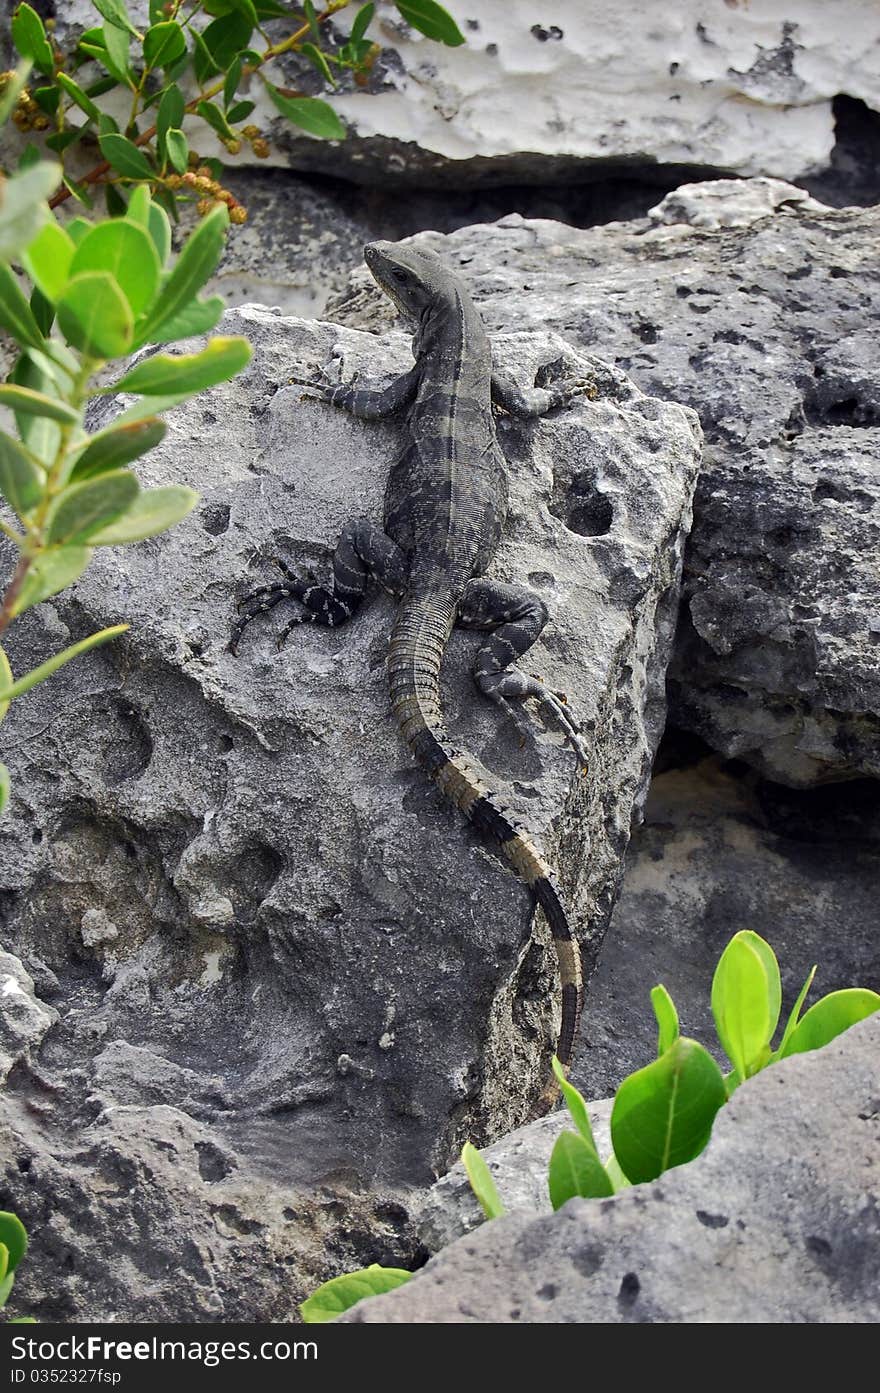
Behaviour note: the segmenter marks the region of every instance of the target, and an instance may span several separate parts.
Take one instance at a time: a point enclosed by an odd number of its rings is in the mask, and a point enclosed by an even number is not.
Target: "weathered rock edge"
[[[15,671],[66,640],[123,616],[134,622],[130,638],[69,669],[70,683],[37,689],[3,724],[16,801],[0,832],[4,936],[63,1019],[48,1029],[37,1056],[20,1060],[5,1098],[6,1202],[23,1211],[35,1234],[28,1280],[36,1314],[211,1319],[286,1314],[320,1277],[377,1257],[377,1232],[400,1236],[408,1191],[446,1167],[466,1134],[483,1140],[521,1122],[544,1081],[558,992],[553,951],[533,935],[530,897],[455,818],[408,756],[389,718],[385,668],[392,604],[378,595],[340,632],[299,629],[277,654],[283,610],[251,626],[237,661],[224,651],[236,595],[273,576],[272,555],[322,571],[347,516],[381,516],[381,494],[401,426],[361,424],[288,385],[339,352],[345,375],[380,381],[412,361],[406,336],[366,334],[251,308],[227,314],[225,332],[245,331],[257,350],[252,367],[234,382],[171,413],[167,440],[141,463],[145,483],[186,482],[203,491],[199,511],[168,535],[134,548],[102,551],[73,591],[33,613],[13,629]],[[551,335],[498,337],[499,360],[524,380],[549,359],[595,381],[597,393],[534,427],[499,423],[514,495],[508,528],[492,573],[533,585],[554,616],[529,665],[566,691],[585,722],[592,754],[586,777],[554,729],[524,746],[474,694],[470,672],[477,636],[454,635],[443,680],[448,723],[558,865],[593,959],[608,920],[635,804],[643,795],[664,711],[663,680],[677,604],[680,560],[699,454],[694,414],[644,397],[623,375]],[[243,1247],[253,1260],[246,1287],[239,1280]],[[174,1267],[192,1279],[182,1297]]]
[[[744,1085],[718,1116],[708,1149],[695,1162],[602,1202],[571,1201],[551,1218],[502,1218],[451,1244],[399,1291],[362,1303],[341,1319],[352,1322],[647,1323],[869,1323],[880,1319],[880,1084],[877,1067],[880,1015],[874,1015],[820,1051],[781,1062]]]

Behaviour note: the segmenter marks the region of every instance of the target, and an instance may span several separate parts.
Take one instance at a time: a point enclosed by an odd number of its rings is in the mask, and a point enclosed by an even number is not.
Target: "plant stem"
[[[258,71],[264,64],[286,52],[291,51],[306,38],[310,31],[310,26],[306,23],[280,43],[268,47],[261,56],[259,63],[244,65],[243,75],[249,75]],[[195,112],[199,101],[208,100],[222,91],[225,81],[225,73],[211,86],[201,91],[185,105],[185,112],[191,114]],[[109,161],[102,161],[77,182],[90,186],[98,183],[111,168]],[[316,18],[318,24],[322,23],[349,5],[352,0],[329,0],[327,6]],[[132,141],[137,146],[143,146],[149,143],[158,132],[155,123]],[[71,197],[70,191],[65,185],[49,201],[49,208],[55,208]]]
[[[13,618],[13,611],[23,584],[34,558],[23,554],[19,559],[0,606],[0,635],[4,632]]]

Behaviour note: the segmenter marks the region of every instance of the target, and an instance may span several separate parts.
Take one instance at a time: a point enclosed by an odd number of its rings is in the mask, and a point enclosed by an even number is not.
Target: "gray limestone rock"
[[[571,1201],[550,1218],[505,1217],[487,1224],[448,1247],[397,1292],[361,1303],[341,1319],[356,1323],[477,1322],[500,1323],[875,1323],[880,1317],[880,1117],[877,1060],[880,1043],[880,1015],[874,1015],[820,1051],[781,1062],[742,1086],[717,1118],[708,1149],[692,1163],[603,1201]]]
[[[19,959],[8,952],[0,951],[0,1083],[5,1083],[12,1069],[18,1065],[29,1066],[36,1056],[42,1040],[58,1018],[58,1013],[36,996],[34,981]]]
[[[585,348],[606,352],[648,392],[688,403],[699,411],[708,442],[686,565],[684,613],[670,678],[671,716],[724,754],[746,760],[774,780],[796,786],[877,773],[880,763],[880,695],[876,660],[880,590],[877,453],[880,418],[880,352],[872,327],[880,303],[880,279],[875,252],[880,216],[875,210],[818,211],[802,203],[740,228],[706,230],[685,225],[613,224],[584,230],[510,216],[493,225],[421,237],[467,270],[483,315],[495,329],[551,328]],[[333,313],[354,325],[377,328],[392,319],[387,304],[359,271]]]
[[[5,1195],[34,1230],[29,1269],[16,1289],[37,1314],[203,1319],[212,1308],[230,1319],[290,1309],[319,1279],[376,1257],[376,1212],[385,1211],[405,1252],[409,1190],[445,1169],[467,1135],[481,1141],[523,1121],[545,1079],[558,995],[554,954],[534,921],[528,894],[456,819],[408,756],[389,717],[384,668],[392,602],[376,594],[355,622],[336,633],[303,627],[277,652],[283,609],[250,626],[236,660],[225,651],[236,596],[273,577],[272,555],[322,572],[346,517],[381,514],[381,494],[401,426],[360,424],[290,385],[337,354],[343,373],[380,381],[411,361],[408,339],[291,319],[256,307],[228,313],[223,330],[245,332],[255,345],[255,363],[236,381],[170,413],[166,441],[141,464],[145,482],[185,481],[203,492],[197,512],[166,536],[131,548],[101,550],[76,587],[14,625],[8,651],[17,672],[72,638],[125,616],[133,631],[14,705],[2,729],[15,797],[0,831],[0,904],[5,939],[28,965],[40,961],[62,1016],[39,1055],[40,1079],[22,1070],[4,1104]],[[664,714],[663,686],[699,447],[694,415],[642,395],[624,374],[542,332],[496,336],[499,361],[524,380],[550,359],[592,379],[597,393],[531,427],[500,419],[514,501],[493,574],[533,585],[554,617],[530,662],[566,693],[585,722],[592,758],[584,777],[558,731],[539,727],[526,747],[474,693],[470,671],[477,636],[454,635],[443,682],[448,722],[558,866],[594,962],[614,899],[634,805],[642,798]],[[236,1183],[271,1215],[292,1209],[297,1253],[278,1295],[258,1249],[243,1293],[219,1249],[209,1288],[196,1285],[182,1304],[163,1279],[146,1288],[129,1245],[139,1229],[155,1249],[168,1228],[207,1242],[195,1142],[162,1159],[160,1109],[236,1160]],[[71,1247],[76,1281],[48,1260],[71,1199],[60,1156],[90,1152],[97,1111],[112,1123],[119,1158],[150,1129],[137,1192],[119,1195],[116,1250],[109,1229],[87,1258]],[[24,1192],[15,1157],[47,1156],[40,1191]],[[106,1209],[105,1192],[76,1179],[82,1214]],[[95,421],[118,409],[109,399],[95,408]],[[101,1264],[114,1261],[117,1274],[102,1285]]]

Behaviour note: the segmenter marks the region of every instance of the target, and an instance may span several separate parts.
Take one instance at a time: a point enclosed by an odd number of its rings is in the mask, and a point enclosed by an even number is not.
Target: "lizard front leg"
[[[523,388],[510,376],[493,369],[491,387],[493,401],[511,414],[524,419],[534,419],[572,400],[575,396],[583,394],[592,399],[596,396],[595,384],[586,379],[549,381],[548,371],[558,367],[554,362],[539,370],[535,380],[536,385],[530,388]]]
[[[420,370],[417,364],[408,372],[395,379],[384,389],[361,388],[354,382],[333,384],[324,380],[303,382],[318,399],[345,410],[359,419],[370,421],[376,421],[395,414],[408,404],[415,395],[420,377]],[[326,370],[322,370],[322,376],[326,378]]]
[[[235,655],[243,632],[252,619],[287,599],[296,599],[303,607],[287,624],[278,639],[279,649],[293,629],[301,623],[314,623],[328,627],[337,627],[350,619],[359,607],[370,579],[374,579],[398,598],[406,588],[409,565],[405,554],[390,537],[369,520],[361,518],[346,523],[333,556],[331,586],[318,585],[313,578],[300,579],[281,560],[277,560],[286,578],[283,583],[260,587],[241,600],[241,612],[233,627],[229,645],[230,651]]]
[[[487,641],[478,650],[473,669],[476,684],[486,696],[501,707],[524,735],[527,728],[521,714],[511,703],[533,698],[551,713],[574,748],[582,764],[586,764],[587,747],[577,722],[562,700],[542,682],[521,672],[514,664],[537,640],[548,620],[548,610],[542,599],[526,588],[482,579],[474,579],[467,584],[458,611],[458,623],[465,627],[492,631]]]

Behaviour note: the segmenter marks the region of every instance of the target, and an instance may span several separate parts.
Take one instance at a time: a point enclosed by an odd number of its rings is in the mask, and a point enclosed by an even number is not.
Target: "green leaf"
[[[728,1098],[720,1069],[705,1049],[694,1040],[681,1036],[670,1049],[656,1061],[626,1078],[618,1089],[612,1110],[611,1133],[614,1153],[625,1175],[635,1184],[653,1180],[667,1169],[686,1163],[703,1150],[709,1138],[715,1115]]]
[[[316,43],[320,44],[321,40],[321,36],[314,7],[313,0],[303,0],[303,8],[312,36]]]
[[[52,74],[55,66],[54,55],[41,18],[30,5],[24,3],[18,6],[12,21],[11,30],[13,43],[22,56],[31,60],[36,67],[47,74]]]
[[[244,368],[251,359],[253,351],[248,341],[241,337],[218,337],[211,340],[203,350],[194,354],[168,355],[162,354],[152,355],[139,363],[119,381],[102,390],[109,394],[124,391],[154,396],[195,393],[227,380]]]
[[[235,103],[229,108],[226,114],[230,124],[237,124],[243,121],[252,113],[255,108],[255,103],[248,100],[245,100]]]
[[[44,414],[33,415],[21,408],[13,405],[20,439],[40,464],[49,467],[55,459],[60,441],[60,428],[56,421]],[[26,349],[16,363],[10,376],[8,385],[23,388],[56,402],[59,375],[50,361],[36,349]]]
[[[268,81],[264,80],[264,85],[272,101],[281,114],[302,129],[315,136],[330,139],[344,139],[347,133],[338,115],[328,103],[318,98],[291,98],[284,95]]]
[[[20,171],[5,181],[0,200],[0,258],[15,259],[19,253],[30,241],[49,216],[45,200],[57,189],[61,176],[61,166],[53,162],[40,161]]]
[[[114,62],[104,42],[88,42],[83,38],[78,45],[78,52],[82,52],[102,65],[111,76],[114,85],[128,85],[129,80],[125,69],[120,69]]]
[[[124,355],[132,346],[134,327],[132,314],[128,301],[113,277],[104,272],[91,272],[73,277],[57,307],[58,322],[63,334],[74,347],[95,359],[109,359]]]
[[[11,668],[6,653],[0,645],[0,688],[7,688],[11,686],[14,680]],[[7,700],[0,704],[0,724],[6,716],[10,704]],[[1,771],[4,766],[0,766]]]
[[[113,24],[105,24],[102,29],[103,44],[107,55],[105,64],[110,72],[114,71],[120,74],[124,81],[128,82],[130,65],[129,59],[130,39],[129,33],[124,29]]]
[[[771,1040],[777,1024],[781,992],[777,965],[775,981],[768,979],[767,957],[752,942],[758,936],[741,931],[731,939],[720,958],[713,978],[711,1001],[718,1037],[740,1080],[746,1077]]]
[[[156,248],[161,268],[165,265],[170,254],[171,246],[171,227],[167,213],[155,202],[151,202],[149,211],[148,230]]]
[[[786,1057],[820,1048],[834,1039],[854,1024],[880,1010],[880,995],[866,988],[852,988],[832,992],[813,1005],[805,1014],[791,1035],[782,1057]]]
[[[84,570],[92,554],[91,549],[86,547],[56,547],[43,550],[32,564],[28,572],[16,603],[14,612],[16,616],[71,585]]]
[[[235,133],[229,125],[225,117],[218,107],[210,102],[202,100],[197,103],[196,113],[209,124],[221,138],[225,140],[235,138]]]
[[[387,1268],[373,1264],[367,1268],[338,1277],[324,1283],[306,1300],[300,1305],[300,1312],[304,1323],[324,1323],[332,1320],[363,1299],[389,1292],[409,1281],[412,1274],[404,1269]]]
[[[59,85],[84,113],[93,121],[97,123],[101,114],[99,109],[84,90],[78,85],[74,79],[60,70],[56,75],[56,81]]]
[[[159,141],[164,141],[167,131],[173,128],[177,129],[181,127],[185,111],[185,101],[182,93],[176,85],[168,88],[163,95],[158,107],[156,122]]]
[[[624,1173],[613,1152],[605,1164],[605,1170],[612,1185],[614,1192],[616,1193],[625,1188],[631,1187],[631,1183]]]
[[[5,765],[0,762],[0,816],[2,816],[8,804],[11,790],[9,772]]]
[[[207,333],[217,325],[222,317],[225,307],[222,297],[213,296],[203,300],[195,300],[177,315],[166,321],[152,332],[151,342],[155,344],[163,344]]]
[[[658,1026],[658,1044],[657,1051],[658,1057],[665,1053],[674,1043],[680,1034],[678,1014],[671,997],[666,989],[662,984],[658,984],[651,992],[651,1000]]]
[[[69,486],[54,499],[47,516],[47,536],[50,544],[92,544],[91,537],[124,513],[136,499],[140,490],[136,476],[128,470],[116,470]]]
[[[5,432],[0,432],[0,493],[12,509],[20,516],[27,514],[41,500],[46,484],[45,471],[23,446]]]
[[[598,1161],[598,1156],[586,1102],[581,1094],[568,1080],[558,1059],[555,1055],[552,1060],[552,1068],[573,1121],[580,1135],[592,1150]]]
[[[147,32],[144,39],[144,57],[147,67],[151,69],[170,67],[181,58],[186,51],[186,39],[181,26],[172,20],[153,25]]]
[[[114,425],[120,427],[142,421],[152,416],[156,416],[180,403],[185,400],[185,396],[174,395],[160,398],[156,397],[141,398],[117,416],[114,420]]]
[[[30,298],[30,305],[42,333],[48,336],[54,322],[54,305],[35,285]]]
[[[30,307],[11,268],[0,260],[0,326],[8,331],[20,345],[44,348],[45,341]]]
[[[0,1240],[8,1250],[8,1270],[14,1272],[25,1255],[27,1251],[28,1244],[26,1231],[20,1219],[14,1214],[4,1211],[0,1211]]]
[[[66,225],[66,230],[77,246],[83,238],[91,229],[92,223],[83,217],[78,216],[71,219]]]
[[[583,1136],[565,1131],[558,1136],[551,1153],[548,1175],[548,1188],[553,1211],[557,1210],[572,1197],[595,1198],[609,1197],[614,1193],[612,1184],[594,1149],[586,1142]]]
[[[127,10],[124,0],[93,0],[95,7],[103,17],[112,25],[126,31],[134,37],[141,38],[140,34],[133,24]]]
[[[364,5],[357,13],[352,24],[350,35],[350,39],[355,42],[363,38],[367,29],[372,21],[375,13],[375,4],[371,2]]]
[[[234,59],[226,75],[223,89],[224,105],[228,108],[233,101],[237,89],[241,81],[243,70],[243,63],[240,56]]]
[[[134,347],[139,347],[150,341],[152,330],[177,314],[187,306],[215,270],[222,254],[226,229],[228,225],[228,211],[225,205],[220,205],[209,213],[200,223],[187,240],[172,270],[147,316],[138,326]]]
[[[790,1038],[799,1021],[801,1011],[817,971],[817,965],[813,965],[798,996],[790,1014],[779,1047],[772,1058],[777,1059],[783,1057]]]
[[[155,172],[142,151],[131,141],[120,134],[112,133],[99,136],[99,143],[103,156],[114,169],[124,176],[139,179],[152,179]]]
[[[248,43],[254,26],[249,18],[241,13],[230,13],[216,19],[202,31],[201,38],[215,66],[224,73]]]
[[[53,303],[59,299],[67,283],[75,250],[75,244],[67,232],[53,220],[46,222],[24,251],[21,258],[28,275],[46,298]]]
[[[171,128],[165,134],[165,147],[168,160],[174,170],[180,174],[186,173],[188,165],[189,148],[187,138],[182,130]]]
[[[461,1154],[461,1160],[467,1175],[471,1188],[488,1220],[500,1217],[506,1212],[487,1164],[479,1151],[469,1141],[464,1144]]]
[[[158,254],[149,232],[133,220],[126,217],[96,225],[82,240],[76,248],[70,268],[72,278],[87,272],[105,273],[111,276],[126,298],[132,314],[136,317],[145,312],[155,297],[159,286],[160,266]]]
[[[79,423],[79,416],[76,410],[65,402],[29,388],[8,383],[0,385],[0,405],[4,405],[15,411],[34,416],[43,416],[69,425]]]
[[[109,182],[104,185],[104,189],[107,212],[110,218],[120,218],[125,216],[127,212],[127,204],[124,196],[121,191],[115,184]]]
[[[166,432],[166,425],[156,417],[149,417],[142,421],[119,426],[114,424],[93,436],[74,464],[70,476],[70,482],[77,482],[121,467],[138,458],[160,443]]]
[[[306,42],[301,45],[301,52],[311,63],[328,83],[333,86],[337,85],[330,68],[326,57],[322,50],[310,42]]]
[[[89,541],[90,546],[107,546],[131,543],[162,533],[177,523],[189,513],[199,500],[200,496],[196,491],[180,484],[141,490],[133,503],[122,516],[113,523],[90,536]]]
[[[0,700],[10,700],[19,696],[44,681],[62,666],[73,659],[128,630],[129,624],[121,624],[98,632],[74,644],[48,660],[15,682],[10,688],[0,691]]]
[[[427,37],[449,46],[458,46],[465,43],[465,39],[452,16],[440,5],[433,0],[398,0],[397,7],[403,19],[409,24]]]

